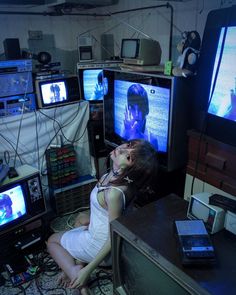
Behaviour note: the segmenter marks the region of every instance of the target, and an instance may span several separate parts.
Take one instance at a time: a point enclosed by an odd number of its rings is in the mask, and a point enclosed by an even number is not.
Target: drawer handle
[[[212,167],[222,170],[224,169],[226,163],[226,159],[216,155],[209,152],[206,155],[206,164]]]

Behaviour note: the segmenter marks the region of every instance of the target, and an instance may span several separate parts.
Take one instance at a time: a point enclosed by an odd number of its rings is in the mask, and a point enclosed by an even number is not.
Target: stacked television
[[[183,167],[186,161],[187,141],[186,133],[189,126],[188,108],[189,104],[188,89],[188,85],[184,78],[136,72],[131,72],[114,69],[104,69],[103,74],[107,84],[107,90],[104,96],[104,140],[107,145],[115,147],[130,139],[139,138],[147,140],[155,147],[159,154],[159,159],[161,167],[167,171],[171,171]],[[146,97],[144,103],[142,95],[136,98],[136,105],[141,107],[146,116],[145,123],[145,130],[142,132],[133,132],[134,126],[139,124],[137,118],[135,123],[127,128],[127,121],[131,121],[132,115],[130,111],[131,106],[129,106],[127,97],[128,93],[132,87],[140,89],[144,92]]]

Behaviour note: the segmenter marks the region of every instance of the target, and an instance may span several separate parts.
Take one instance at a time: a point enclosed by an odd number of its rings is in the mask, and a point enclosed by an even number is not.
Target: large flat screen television
[[[228,144],[236,145],[236,138],[234,135],[236,131],[236,70],[234,65],[236,61],[236,6],[233,7],[211,11],[208,15],[203,37],[196,80],[196,89],[195,93],[196,109],[196,128],[211,137]]]
[[[108,84],[108,90],[106,95],[104,95],[104,137],[105,143],[114,147],[130,139],[141,138],[148,140],[159,153],[159,160],[162,167],[169,171],[179,168],[185,164],[186,156],[186,131],[188,127],[188,117],[187,113],[188,103],[187,87],[183,78],[172,77],[161,75],[120,71],[120,70],[104,69],[104,75]]]
[[[78,77],[76,76],[71,76],[69,77],[53,78],[38,80],[35,81],[36,94],[37,98],[37,104],[38,108],[49,108],[64,105],[71,103],[76,102],[80,100],[80,91]]]

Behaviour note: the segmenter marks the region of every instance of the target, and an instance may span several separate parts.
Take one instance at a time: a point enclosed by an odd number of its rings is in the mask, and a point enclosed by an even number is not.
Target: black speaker
[[[21,57],[21,53],[19,39],[17,38],[7,38],[9,39],[5,39],[3,42],[5,57],[7,59],[20,59]]]
[[[94,157],[96,158],[103,157],[107,156],[107,150],[106,146],[104,142],[103,122],[102,120],[98,121],[99,120],[95,121],[90,120],[88,123],[88,133],[90,150],[90,154]]]

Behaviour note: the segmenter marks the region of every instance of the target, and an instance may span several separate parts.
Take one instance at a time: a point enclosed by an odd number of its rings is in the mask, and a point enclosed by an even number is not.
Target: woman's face
[[[113,163],[113,168],[118,169],[123,169],[131,165],[132,164],[131,151],[134,149],[130,147],[129,144],[126,143],[119,146],[110,153],[110,158],[112,159]]]

